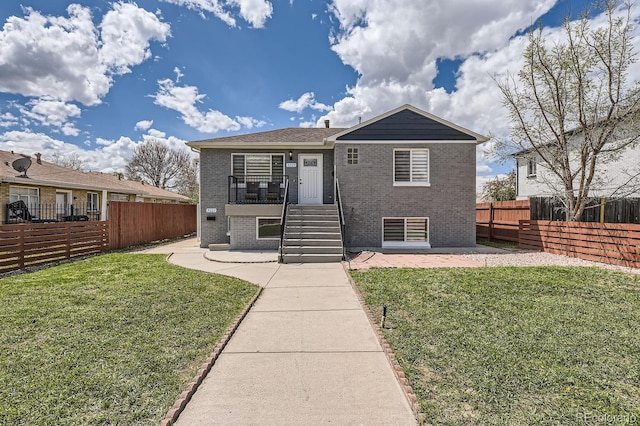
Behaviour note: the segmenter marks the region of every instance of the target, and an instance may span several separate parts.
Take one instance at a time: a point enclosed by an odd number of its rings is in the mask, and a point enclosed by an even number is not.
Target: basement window
[[[256,235],[257,239],[280,239],[280,218],[258,217],[256,220],[256,226],[257,230]]]
[[[382,247],[419,247],[430,248],[429,237],[429,219],[426,217],[409,217],[403,218],[392,217],[390,218],[383,218],[383,236]]]

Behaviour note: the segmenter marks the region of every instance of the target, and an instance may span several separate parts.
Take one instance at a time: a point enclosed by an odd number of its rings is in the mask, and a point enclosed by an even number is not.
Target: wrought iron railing
[[[288,181],[288,175],[233,175],[228,177],[228,200],[229,204],[282,204],[284,201],[284,191]]]
[[[336,178],[335,181],[336,202],[338,209],[340,224],[341,235],[342,243],[343,254],[342,256],[343,260],[347,260],[345,239],[346,237],[346,224],[344,218],[343,206],[342,206],[340,190],[338,178]]]
[[[54,203],[27,203],[22,200],[18,200],[5,205],[5,224],[24,223],[63,222],[66,221],[89,221],[100,220],[101,213],[85,203],[64,204]]]
[[[279,262],[282,263],[284,262],[283,253],[283,249],[284,239],[286,220],[287,210],[289,202],[289,184],[288,179],[285,184],[284,193],[284,199],[281,216],[280,225],[280,233],[279,256]]]

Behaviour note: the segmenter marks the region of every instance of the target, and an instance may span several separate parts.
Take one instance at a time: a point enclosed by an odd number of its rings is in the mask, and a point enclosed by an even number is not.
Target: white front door
[[[323,154],[301,154],[298,156],[299,164],[298,189],[298,204],[322,204],[323,200]]]

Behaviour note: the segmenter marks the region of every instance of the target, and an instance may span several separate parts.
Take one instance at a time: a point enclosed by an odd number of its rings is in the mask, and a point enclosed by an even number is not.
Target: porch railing
[[[335,187],[336,197],[336,202],[338,209],[342,242],[343,253],[342,258],[343,260],[347,260],[345,239],[346,237],[346,224],[344,218],[343,206],[342,206],[340,190],[338,178],[336,178],[335,181],[336,189]]]
[[[288,175],[232,175],[228,177],[228,200],[229,204],[282,204],[284,201],[284,194],[288,181]]]
[[[57,203],[27,203],[22,200],[20,200],[5,204],[5,224],[28,223],[40,223],[55,222],[78,221],[96,221],[100,220],[101,212],[92,208],[85,203],[63,204]]]
[[[284,199],[281,217],[280,224],[280,233],[279,256],[279,262],[283,263],[284,260],[283,255],[283,249],[284,239],[286,220],[287,210],[289,202],[289,184],[288,179],[285,184],[284,193]]]

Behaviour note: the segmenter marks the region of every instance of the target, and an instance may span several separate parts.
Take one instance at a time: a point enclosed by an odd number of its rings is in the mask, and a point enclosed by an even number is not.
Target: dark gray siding
[[[338,143],[335,148],[335,162],[347,227],[346,243],[347,247],[382,247],[382,217],[429,217],[431,247],[469,247],[475,245],[475,143],[408,144],[360,143],[356,144]],[[428,148],[430,153],[430,187],[393,187],[393,148]],[[359,152],[359,165],[346,165],[346,152],[348,147],[357,147]]]
[[[404,110],[349,133],[337,139],[343,141],[351,140],[356,141],[365,141],[380,140],[378,141],[392,140],[396,141],[405,140],[475,140],[475,138],[467,134],[409,110]]]
[[[285,153],[285,163],[298,163],[298,153],[323,153],[324,203],[333,203],[333,150],[315,150],[293,151],[293,159],[289,161],[288,150],[270,150],[260,149],[256,150],[236,149],[201,149],[200,159],[201,201],[200,205],[201,221],[201,246],[206,248],[209,244],[218,243],[229,243],[231,239],[227,235],[227,218],[224,210],[228,200],[228,177],[231,173],[231,153],[240,153],[257,152],[264,153]],[[290,202],[297,203],[298,191],[298,167],[291,168],[285,167],[285,173],[289,178]],[[206,212],[206,208],[217,208],[216,221],[207,220],[207,216],[215,216]]]

